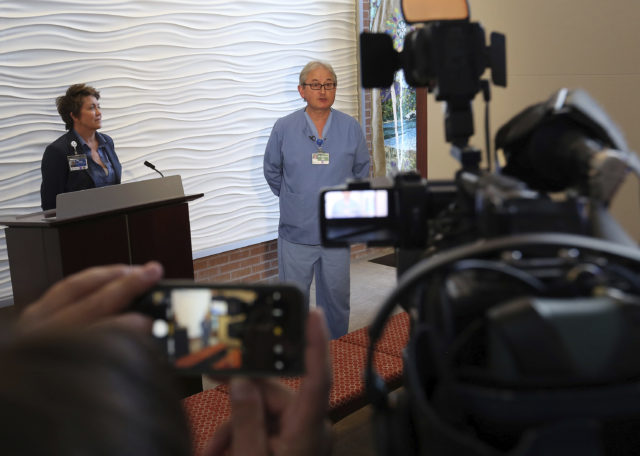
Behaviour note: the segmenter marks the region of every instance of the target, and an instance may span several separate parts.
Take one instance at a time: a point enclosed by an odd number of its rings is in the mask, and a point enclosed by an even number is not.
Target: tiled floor
[[[373,416],[373,412],[371,406],[367,406],[350,415],[333,425],[333,447],[332,456],[374,456],[377,454],[375,450],[374,436],[371,423]]]

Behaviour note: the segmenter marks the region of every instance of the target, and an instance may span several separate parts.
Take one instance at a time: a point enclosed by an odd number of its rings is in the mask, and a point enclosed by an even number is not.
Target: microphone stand
[[[164,177],[163,173],[156,169],[156,167],[151,163],[147,161],[144,161],[144,165],[150,168],[161,175],[161,177],[165,178]]]

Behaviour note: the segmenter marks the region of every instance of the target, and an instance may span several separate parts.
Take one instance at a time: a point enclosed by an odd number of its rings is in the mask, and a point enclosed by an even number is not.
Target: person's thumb
[[[231,423],[232,433],[231,449],[233,455],[246,455],[250,454],[267,456],[269,452],[267,446],[268,445],[264,406],[258,385],[246,378],[238,377],[232,379],[230,383],[230,393],[232,409]]]

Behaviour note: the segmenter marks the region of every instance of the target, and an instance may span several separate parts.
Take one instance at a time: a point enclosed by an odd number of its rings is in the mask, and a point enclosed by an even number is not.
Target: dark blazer
[[[77,142],[79,148],[81,143],[72,129],[47,146],[43,155],[41,166],[42,179],[41,190],[41,205],[43,210],[56,208],[56,196],[61,193],[71,192],[95,187],[95,183],[87,170],[70,171],[67,156],[75,154],[74,149],[71,145],[72,140]],[[95,132],[104,140],[106,153],[113,166],[117,183],[119,184],[121,179],[121,165],[115,152],[113,140],[107,135]]]

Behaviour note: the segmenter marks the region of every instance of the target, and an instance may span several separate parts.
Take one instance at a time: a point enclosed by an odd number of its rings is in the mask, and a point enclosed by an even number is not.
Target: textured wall
[[[262,174],[262,155],[271,127],[277,118],[303,105],[296,90],[298,71],[310,59],[321,58],[333,63],[340,81],[335,107],[356,116],[358,108],[356,41],[356,9],[354,0],[334,0],[302,3],[298,0],[214,1],[105,0],[91,5],[83,1],[37,0],[1,0],[0,9],[0,216],[39,211],[40,159],[45,146],[64,132],[64,126],[56,111],[54,101],[72,83],[87,82],[102,91],[103,131],[113,136],[123,167],[123,183],[158,176],[141,164],[148,159],[167,175],[181,174],[186,193],[205,193],[205,197],[190,204],[194,257],[198,257],[275,237],[278,214],[277,201],[265,184]],[[0,301],[11,294],[4,234],[0,239]]]

